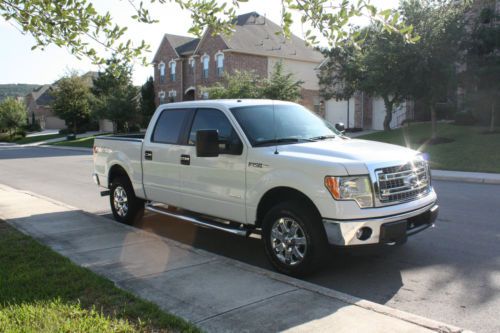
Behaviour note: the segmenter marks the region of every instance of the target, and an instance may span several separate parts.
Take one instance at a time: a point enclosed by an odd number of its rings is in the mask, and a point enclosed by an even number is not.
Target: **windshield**
[[[333,126],[302,106],[293,104],[287,105],[279,104],[281,105],[258,105],[232,108],[231,111],[244,131],[252,146],[297,143],[320,140],[330,138],[340,134]]]

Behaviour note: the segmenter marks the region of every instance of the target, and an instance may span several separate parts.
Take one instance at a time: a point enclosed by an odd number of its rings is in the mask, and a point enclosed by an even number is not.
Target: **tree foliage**
[[[23,33],[32,35],[36,40],[32,48],[43,48],[51,44],[66,48],[77,57],[87,57],[97,64],[106,64],[105,52],[114,52],[118,58],[129,62],[138,58],[146,66],[147,60],[145,53],[150,49],[145,41],[135,43],[126,37],[127,28],[114,23],[110,12],[101,13],[87,0],[58,0],[54,1],[38,0],[0,0],[0,15],[19,29]],[[301,23],[309,27],[305,33],[305,38],[312,44],[317,43],[318,36],[325,38],[331,45],[347,36],[346,26],[351,23],[353,18],[364,16],[381,23],[387,31],[399,32],[409,40],[413,38],[411,26],[404,25],[399,14],[390,10],[379,11],[367,0],[282,0],[282,26],[284,36],[291,36],[292,12],[300,12]],[[192,25],[189,32],[199,37],[206,28],[210,28],[214,33],[230,34],[235,23],[235,19],[239,4],[248,0],[219,1],[215,0],[151,0],[147,1],[127,0],[132,10],[131,18],[139,23],[148,24],[158,23],[159,19],[150,13],[150,5],[154,3],[167,4],[174,3],[181,9],[189,12],[192,19]]]
[[[139,100],[138,96],[139,92],[137,88],[133,86],[131,78],[131,68],[129,65],[120,63],[116,57],[108,61],[108,66],[104,71],[99,73],[97,78],[93,82],[92,92],[96,98],[94,104],[94,111],[97,116],[104,119],[108,119],[113,122],[115,132],[128,132],[130,126],[137,121],[138,115],[138,104]]]
[[[91,116],[91,107],[92,95],[87,82],[75,73],[72,73],[58,81],[52,95],[54,99],[52,103],[52,107],[56,115],[65,121],[69,129],[76,133],[82,128],[82,126],[88,123]]]
[[[389,33],[381,24],[375,23],[366,28],[358,29],[352,33],[365,36],[362,44],[357,45],[348,40],[338,46],[324,52],[328,59],[322,66],[319,78],[322,94],[325,98],[348,99],[357,91],[362,91],[374,96],[380,96],[384,101],[386,112],[383,129],[389,130],[394,106],[410,98],[424,100],[433,115],[436,102],[446,98],[450,85],[454,80],[455,64],[459,59],[458,45],[463,34],[463,21],[465,5],[452,0],[407,0],[401,2],[398,12],[413,26],[420,39],[414,43],[407,43],[402,35]]]
[[[27,117],[27,110],[24,102],[19,100],[12,97],[8,97],[0,103],[0,131],[8,131],[11,138],[17,129],[21,128],[26,123]]]
[[[466,55],[466,70],[461,76],[462,81],[466,89],[468,100],[473,104],[480,115],[489,115],[489,131],[493,132],[495,129],[496,110],[500,107],[500,27],[496,22],[500,17],[495,12],[494,8],[486,7],[482,11],[472,24],[472,31],[468,40],[462,45]]]
[[[214,85],[210,87],[202,87],[200,91],[207,92],[209,99],[237,99],[248,98],[253,99],[257,98],[296,101],[301,98],[301,88],[303,81],[295,79],[293,73],[286,73],[281,62],[277,62],[269,78],[261,78],[253,72],[245,71],[236,71],[233,73],[225,73],[223,82],[218,82]]]
[[[156,107],[155,99],[154,82],[153,78],[149,77],[147,81],[142,85],[140,92],[141,96],[140,97],[140,109],[142,121],[142,126],[147,126],[151,118],[155,111]]]

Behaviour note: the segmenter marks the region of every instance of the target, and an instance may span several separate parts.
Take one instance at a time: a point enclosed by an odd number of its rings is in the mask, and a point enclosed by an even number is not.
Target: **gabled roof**
[[[256,12],[250,12],[236,17],[233,23],[235,24],[234,31],[230,36],[221,36],[229,49],[237,52],[297,60],[317,63],[321,63],[324,59],[323,55],[318,51],[306,45],[305,41],[293,34],[289,39],[282,36],[282,28],[278,25]],[[169,34],[165,34],[158,50],[153,59],[153,62],[157,62],[158,53],[165,38],[175,50],[178,56],[191,54],[196,52],[201,40],[197,38]],[[202,39],[211,32],[207,30],[203,35]]]
[[[291,35],[290,38],[283,37],[281,27],[265,17],[254,11],[249,13],[240,15],[236,18],[235,29],[232,35],[223,37],[229,48],[239,52],[268,56],[314,62],[320,63],[324,58],[320,52],[306,45],[305,41],[295,35]]]

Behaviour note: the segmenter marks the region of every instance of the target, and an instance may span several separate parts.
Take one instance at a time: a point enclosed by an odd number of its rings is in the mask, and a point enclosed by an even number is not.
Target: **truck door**
[[[190,109],[164,109],[157,119],[155,126],[149,137],[145,137],[142,152],[143,182],[146,195],[148,200],[154,201],[180,207],[182,206],[180,192],[182,186],[180,156],[186,152],[186,146],[181,145],[180,141],[192,116],[194,110]]]
[[[181,170],[183,186],[182,199],[185,208],[195,212],[227,219],[233,221],[246,223],[245,198],[245,182],[246,150],[240,138],[226,115],[221,110],[210,108],[201,108],[196,111],[186,139],[188,153],[184,155],[185,161]],[[216,129],[219,134],[221,153],[218,157],[196,157],[196,131],[203,129]]]

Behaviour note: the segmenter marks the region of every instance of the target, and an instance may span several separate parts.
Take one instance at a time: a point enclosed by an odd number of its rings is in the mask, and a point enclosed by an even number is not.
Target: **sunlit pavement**
[[[497,220],[500,215],[500,186],[452,182],[434,181],[440,200],[440,215],[435,228],[414,236],[402,247],[386,249],[371,255],[341,254],[333,250],[331,260],[325,269],[307,280],[323,287],[330,288],[406,311],[480,332],[500,331],[500,319],[497,314],[500,304],[500,225]],[[0,149],[0,182],[16,188],[30,190],[90,212],[104,214],[109,213],[108,198],[101,198],[91,179],[92,165],[91,153],[40,148]],[[154,215],[148,215],[136,226],[201,249],[270,270],[260,240],[253,238],[245,239],[212,230],[200,229],[193,226]]]

